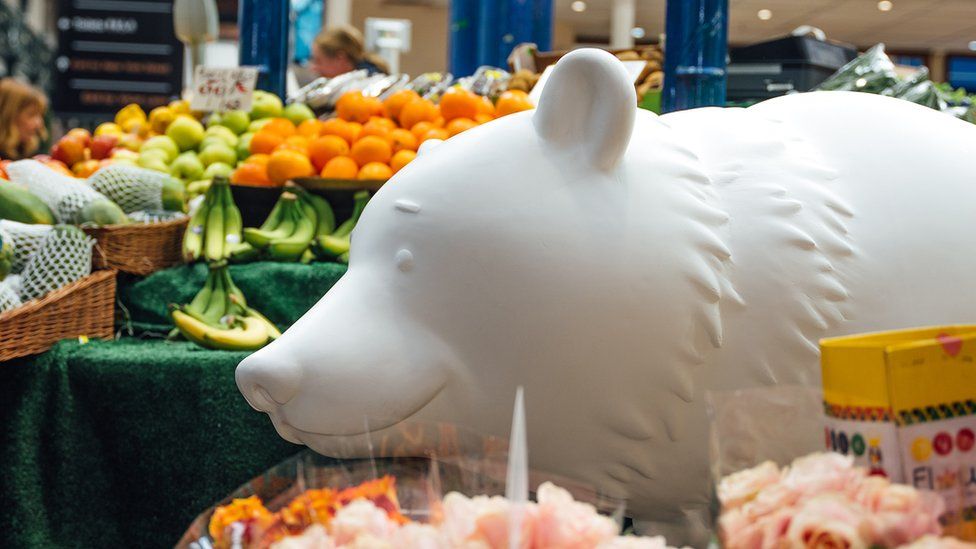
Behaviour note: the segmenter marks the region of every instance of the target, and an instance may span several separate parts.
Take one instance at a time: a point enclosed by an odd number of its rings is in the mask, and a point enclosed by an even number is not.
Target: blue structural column
[[[667,112],[703,106],[724,106],[726,94],[726,71],[728,16],[728,0],[668,0],[666,14],[665,65],[665,79],[663,97],[663,110]]]
[[[525,42],[533,42],[542,50],[551,50],[553,14],[552,0],[452,0],[450,28],[451,35],[450,48],[450,70],[456,77],[471,75],[481,64],[505,68],[508,56],[515,45]]]
[[[239,0],[239,62],[241,66],[256,66],[259,70],[257,87],[284,98],[286,91],[286,76],[289,59],[289,51],[290,5],[289,0]]]

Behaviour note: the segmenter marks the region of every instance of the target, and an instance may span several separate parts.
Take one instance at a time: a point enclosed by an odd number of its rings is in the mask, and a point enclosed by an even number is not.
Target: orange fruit
[[[491,121],[495,119],[494,115],[480,113],[476,115],[474,120],[480,125]]]
[[[442,128],[434,128],[425,133],[421,140],[421,143],[430,139],[436,139],[445,140],[450,137],[448,131]]]
[[[495,113],[495,107],[491,100],[485,96],[481,96],[477,111],[479,115],[480,114],[490,115],[493,117]]]
[[[321,123],[321,130],[320,135],[335,135],[342,138],[349,144],[355,141],[355,136],[352,129],[346,121],[338,118],[332,118]]]
[[[358,165],[363,166],[371,162],[378,162],[385,163],[389,161],[392,155],[392,149],[390,143],[385,139],[375,136],[365,136],[354,143],[350,152],[351,157]]]
[[[446,121],[450,121],[456,118],[464,118],[473,119],[478,112],[478,106],[481,101],[478,95],[459,87],[455,86],[449,89],[442,95],[439,105],[440,113]]]
[[[411,127],[410,131],[417,139],[419,144],[423,137],[427,132],[435,127],[433,123],[428,121],[423,121],[425,122],[420,122],[415,125]]]
[[[280,185],[291,179],[310,176],[314,173],[313,166],[306,156],[296,151],[290,150],[278,150],[271,154],[267,167],[267,174],[269,179],[274,183]]]
[[[503,116],[517,112],[533,109],[534,107],[528,99],[528,94],[520,90],[507,90],[501,94],[495,106],[496,116]]]
[[[278,146],[275,150],[292,150],[300,153],[306,156],[309,154],[308,147],[309,140],[306,137],[298,135],[294,135],[285,139],[284,143]]]
[[[418,123],[424,121],[433,122],[439,115],[439,110],[433,103],[425,99],[415,99],[405,104],[401,110],[399,118],[400,126],[404,128],[411,128]]]
[[[317,171],[321,171],[330,160],[336,157],[348,154],[349,150],[349,146],[347,142],[339,136],[333,135],[325,135],[315,139],[310,143],[308,148],[311,161]]]
[[[401,169],[410,162],[416,158],[417,154],[414,150],[401,150],[394,154],[390,162],[390,167],[393,173],[397,173]]]
[[[398,127],[395,121],[391,119],[384,116],[375,116],[370,118],[366,125],[372,124],[384,127],[390,130],[396,129]]]
[[[388,127],[384,124],[375,121],[379,120],[375,118],[363,125],[361,134],[360,135],[360,139],[368,135],[372,135],[386,139],[389,139],[389,134],[392,128]]]
[[[270,131],[266,131],[262,130],[254,134],[251,140],[249,149],[252,154],[270,154],[276,148],[284,142],[284,137],[276,133]]]
[[[434,126],[439,128],[443,128],[446,124],[446,120],[442,116],[438,116],[433,122]]]
[[[384,180],[388,179],[393,175],[393,171],[387,164],[380,162],[369,162],[360,169],[358,173],[358,179],[363,180]]]
[[[310,120],[305,120],[300,123],[297,128],[297,134],[313,139],[320,135],[321,127],[321,123],[315,119],[308,119]]]
[[[450,121],[445,128],[450,136],[452,137],[457,134],[472,128],[478,125],[474,120],[467,118],[457,118]]]
[[[352,142],[354,142],[362,137],[363,125],[359,123],[355,122],[350,122],[348,123],[350,134],[352,137]]]
[[[359,169],[355,161],[347,156],[337,156],[328,161],[320,173],[321,177],[333,179],[356,179]]]
[[[296,133],[296,127],[291,121],[285,118],[274,118],[262,127],[261,131],[271,132],[279,135],[283,138],[290,137]]]
[[[407,130],[398,128],[390,131],[388,137],[391,142],[394,153],[401,150],[416,150],[418,145],[418,139],[414,134]]]
[[[242,163],[256,164],[262,167],[266,167],[270,157],[268,154],[253,154],[245,159]]]
[[[415,91],[408,89],[402,89],[390,95],[383,103],[385,115],[391,119],[398,119],[400,115],[401,110],[405,104],[413,100],[422,98]]]
[[[379,100],[373,97],[366,97],[359,91],[349,91],[341,96],[336,105],[336,112],[339,118],[348,121],[353,121],[361,123],[367,122],[371,116],[380,115],[383,111],[383,105]]]
[[[231,183],[241,185],[264,186],[272,186],[273,184],[268,177],[267,172],[264,166],[254,163],[244,163],[237,167],[231,175],[230,179]]]

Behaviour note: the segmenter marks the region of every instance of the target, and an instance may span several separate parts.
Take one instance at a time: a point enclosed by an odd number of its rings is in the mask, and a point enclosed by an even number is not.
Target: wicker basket
[[[182,240],[188,221],[187,216],[176,220],[146,224],[116,225],[84,229],[86,233],[97,240],[93,256],[93,269],[115,269],[128,273],[145,276],[159,270],[182,263]]]
[[[51,292],[40,299],[32,300],[13,310],[0,314],[0,362],[43,352],[62,339],[86,336],[90,338],[107,339],[113,337],[116,281],[116,270],[95,271],[87,277]]]

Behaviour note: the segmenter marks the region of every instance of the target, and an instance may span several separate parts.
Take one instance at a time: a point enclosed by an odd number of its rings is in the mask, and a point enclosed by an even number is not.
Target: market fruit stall
[[[234,385],[234,369],[246,353],[204,350],[192,343],[142,338],[171,329],[167,303],[188,301],[207,278],[207,267],[199,264],[164,270],[144,279],[120,277],[119,300],[128,317],[119,325],[125,337],[113,342],[63,341],[43,355],[6,362],[0,370],[0,414],[5,444],[0,445],[3,483],[0,492],[0,529],[7,544],[26,547],[70,547],[85,539],[84,546],[172,547],[197,513],[249,478],[301,449],[279,438],[270,424],[247,406]],[[293,264],[261,262],[229,267],[235,281],[253,304],[283,328],[296,320],[324,294],[347,269],[336,263]]]

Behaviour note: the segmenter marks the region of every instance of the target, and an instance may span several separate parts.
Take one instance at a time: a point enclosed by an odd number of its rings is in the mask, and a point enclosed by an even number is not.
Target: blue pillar
[[[451,0],[450,9],[449,34],[449,71],[455,75],[470,75],[475,71],[478,65],[477,53],[478,49],[478,24],[479,0]]]
[[[543,52],[551,49],[553,14],[552,0],[451,0],[451,22],[450,65],[451,71],[456,77],[471,75],[481,64],[506,68],[508,56],[515,45],[525,42],[534,42]]]
[[[268,91],[284,98],[286,91],[286,75],[289,59],[289,44],[290,10],[289,0],[239,0],[239,62],[241,66],[256,66],[259,70],[257,88]]]
[[[724,106],[726,94],[726,69],[728,14],[728,0],[669,0],[667,4],[665,51],[665,81],[663,95],[663,110],[667,112],[703,106]]]

